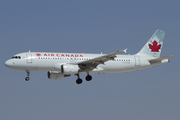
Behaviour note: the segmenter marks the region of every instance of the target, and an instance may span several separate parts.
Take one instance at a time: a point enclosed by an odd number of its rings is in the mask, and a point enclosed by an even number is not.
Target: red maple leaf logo
[[[41,54],[40,53],[36,53],[36,56],[41,56]]]
[[[159,43],[155,40],[151,43],[153,44],[149,44],[149,48],[151,49],[151,52],[161,52],[159,51],[161,48],[161,44],[157,44]]]

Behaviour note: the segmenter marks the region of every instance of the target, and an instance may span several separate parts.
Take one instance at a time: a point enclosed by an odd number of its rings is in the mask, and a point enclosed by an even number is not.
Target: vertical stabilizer
[[[136,54],[140,55],[149,56],[156,57],[160,57],[161,49],[162,51],[163,42],[165,34],[165,30],[157,30],[153,35],[144,46],[139,52],[139,53]]]

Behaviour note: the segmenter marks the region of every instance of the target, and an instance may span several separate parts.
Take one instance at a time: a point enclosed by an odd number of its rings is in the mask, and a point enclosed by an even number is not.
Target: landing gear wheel
[[[82,83],[82,79],[78,78],[76,81],[77,84],[81,84]]]
[[[30,71],[26,71],[27,73],[27,77],[24,79],[27,81],[29,81],[30,77],[29,79]]]
[[[26,81],[30,81],[28,80],[31,78],[27,77],[25,79]]]
[[[92,80],[92,76],[91,75],[87,75],[86,78],[87,81],[91,81]]]

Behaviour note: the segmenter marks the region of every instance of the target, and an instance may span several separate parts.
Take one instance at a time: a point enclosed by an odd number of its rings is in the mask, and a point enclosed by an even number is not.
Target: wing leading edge
[[[118,57],[115,55],[125,52],[126,54],[127,49],[126,49],[122,51],[117,51],[113,53],[108,54],[98,57],[88,60],[76,63],[72,63],[75,65],[79,65],[79,66],[82,70],[85,69],[93,70],[95,68],[100,64],[104,64],[106,62],[110,60],[114,60],[114,58]]]

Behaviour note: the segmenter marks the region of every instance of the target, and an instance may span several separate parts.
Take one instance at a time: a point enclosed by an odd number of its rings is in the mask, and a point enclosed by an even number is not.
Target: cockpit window
[[[13,56],[12,59],[21,59],[21,57],[19,56]]]

